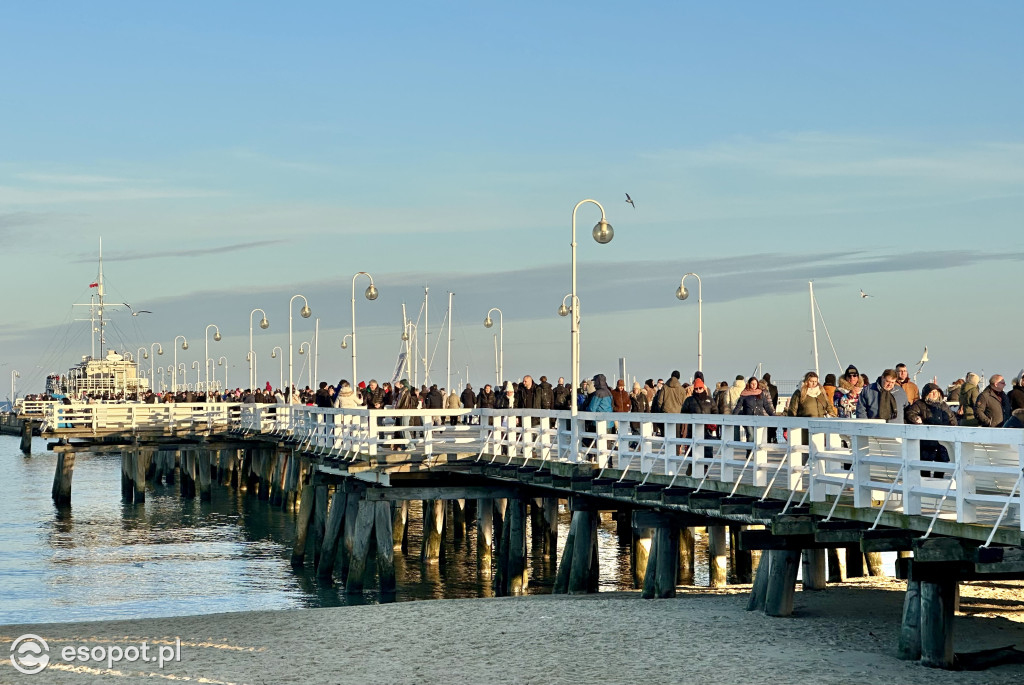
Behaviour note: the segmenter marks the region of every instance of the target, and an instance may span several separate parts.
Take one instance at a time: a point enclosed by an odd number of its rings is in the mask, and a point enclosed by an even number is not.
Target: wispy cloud
[[[283,240],[263,240],[222,246],[166,251],[127,251],[108,253],[104,255],[104,261],[130,261],[201,256],[213,254],[220,254],[257,248],[287,242]],[[84,257],[74,261],[77,263],[90,263],[96,260],[92,257]]]
[[[39,183],[66,185],[89,185],[123,183],[131,183],[131,179],[97,175],[75,174],[31,173],[15,173],[16,178]]]

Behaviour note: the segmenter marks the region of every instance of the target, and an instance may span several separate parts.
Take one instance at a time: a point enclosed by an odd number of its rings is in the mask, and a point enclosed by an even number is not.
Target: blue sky
[[[350,375],[350,356],[337,345],[350,326],[351,277],[370,270],[382,294],[376,302],[357,301],[360,376],[389,376],[400,347],[402,301],[415,319],[428,283],[433,350],[449,290],[455,292],[453,368],[477,384],[494,379],[492,334],[480,324],[492,305],[505,312],[505,376],[569,374],[568,320],[554,314],[569,285],[570,213],[577,200],[602,201],[617,237],[605,247],[588,238],[600,212],[587,204],[578,213],[579,290],[583,315],[583,373],[615,373],[619,356],[640,379],[696,367],[696,302],[673,297],[681,274],[696,270],[704,282],[704,367],[712,378],[731,378],[761,363],[778,378],[795,378],[811,365],[807,281],[811,279],[841,361],[875,374],[898,361],[915,362],[927,344],[932,372],[947,382],[969,370],[1012,374],[1024,365],[1018,349],[1024,325],[1014,318],[1024,246],[1024,93],[1022,89],[1024,6],[1017,3],[592,3],[294,3],[57,3],[13,5],[0,24],[0,265],[11,291],[0,336],[0,381],[19,369],[23,391],[41,387],[44,372],[64,370],[88,349],[87,324],[70,324],[72,303],[87,298],[101,236],[111,297],[155,312],[138,318],[113,311],[110,344],[132,349],[185,334],[193,344],[178,360],[202,359],[204,326],[216,322],[226,338],[210,348],[228,359],[231,386],[247,379],[248,315],[253,306],[266,309],[272,327],[255,338],[262,378],[278,379],[270,348],[287,343],[287,299],[304,293],[320,322],[320,370],[327,381]],[[822,374],[837,365],[819,324]],[[431,375],[443,383],[446,348],[441,341]],[[311,336],[311,322],[295,317],[295,342]]]

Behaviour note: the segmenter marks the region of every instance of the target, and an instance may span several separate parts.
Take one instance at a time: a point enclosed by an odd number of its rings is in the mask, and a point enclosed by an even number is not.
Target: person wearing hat
[[[821,387],[826,396],[827,400],[831,403],[835,403],[835,393],[837,389],[837,380],[834,374],[828,373],[825,377]],[[845,394],[848,392],[849,388],[842,388]]]
[[[693,384],[693,391],[683,404],[682,413],[687,414],[718,414],[716,403],[707,390],[703,379],[697,377]],[[716,438],[717,424],[704,424],[704,439]],[[679,437],[689,437],[690,425],[682,425],[683,430]],[[714,449],[706,445],[704,457],[711,458]]]
[[[856,386],[864,387],[861,377],[856,366],[851,364],[847,368],[843,376],[838,379],[837,387],[842,388],[848,391],[853,387]]]
[[[957,417],[944,400],[941,389],[934,383],[927,383],[921,391],[921,397],[909,405],[904,412],[905,423],[923,425],[944,425],[957,426]],[[925,461],[949,462],[948,449],[936,440],[922,439],[920,443],[920,460]],[[922,477],[944,478],[944,473],[936,472],[922,471]]]

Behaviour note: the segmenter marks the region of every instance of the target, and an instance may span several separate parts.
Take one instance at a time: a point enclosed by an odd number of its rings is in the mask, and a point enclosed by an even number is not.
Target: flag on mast
[[[88,287],[91,288],[96,288],[100,285],[99,284],[98,282],[92,282],[94,283],[90,283]]]

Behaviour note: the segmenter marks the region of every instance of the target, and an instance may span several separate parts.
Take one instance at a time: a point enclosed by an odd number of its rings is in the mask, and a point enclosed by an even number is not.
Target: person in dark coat
[[[631,403],[630,394],[625,388],[625,382],[622,378],[617,381],[616,389],[612,391],[613,411],[622,413],[631,411]]]
[[[471,409],[475,409],[476,395],[472,388],[471,384],[467,383],[460,396],[460,400],[463,408]],[[463,419],[464,424],[468,425],[472,423],[472,414],[466,414]]]
[[[315,406],[322,408],[331,408],[333,405],[333,398],[328,390],[328,384],[325,382],[320,382],[319,387],[315,395]]]
[[[908,406],[904,413],[905,423],[923,425],[947,425],[954,426],[958,424],[957,418],[944,399],[940,388],[935,383],[927,383],[922,390],[920,398]],[[948,450],[938,440],[922,439],[920,443],[920,460],[925,461],[949,462]],[[922,476],[940,478],[945,477],[943,472],[922,471]]]
[[[717,414],[717,403],[708,392],[703,378],[696,378],[693,384],[693,391],[683,404],[681,410],[682,414]],[[717,425],[708,423],[704,425],[704,439],[716,438]],[[683,425],[680,437],[689,437],[689,425]],[[712,447],[706,446],[704,453],[705,457],[710,458],[713,452]]]
[[[477,398],[477,405],[483,409],[491,409],[495,408],[496,397],[490,384],[486,384],[480,392]]]
[[[557,385],[553,387],[553,408],[556,410],[571,410],[572,389],[565,382],[564,378],[560,377]]]
[[[554,389],[548,381],[546,376],[542,375],[537,386],[537,391],[536,404],[538,409],[547,410],[551,410],[555,408],[555,404]]]
[[[534,384],[532,376],[526,374],[516,390],[515,397],[515,408],[533,409],[538,408],[537,386]]]
[[[1024,369],[1013,379],[1013,388],[1009,391],[1008,396],[1010,402],[1011,412],[1018,409],[1024,409]]]
[[[1005,380],[1002,375],[996,374],[991,377],[989,385],[980,393],[975,404],[974,413],[979,425],[985,427],[1001,427],[1005,421],[1011,414],[1010,402],[1004,390],[1006,385]]]
[[[768,390],[773,410],[778,406],[778,399],[779,395],[777,386],[772,383],[770,373],[765,372],[763,375],[762,379]],[[777,428],[773,427],[769,427],[767,430],[767,439],[769,443],[777,443]]]

